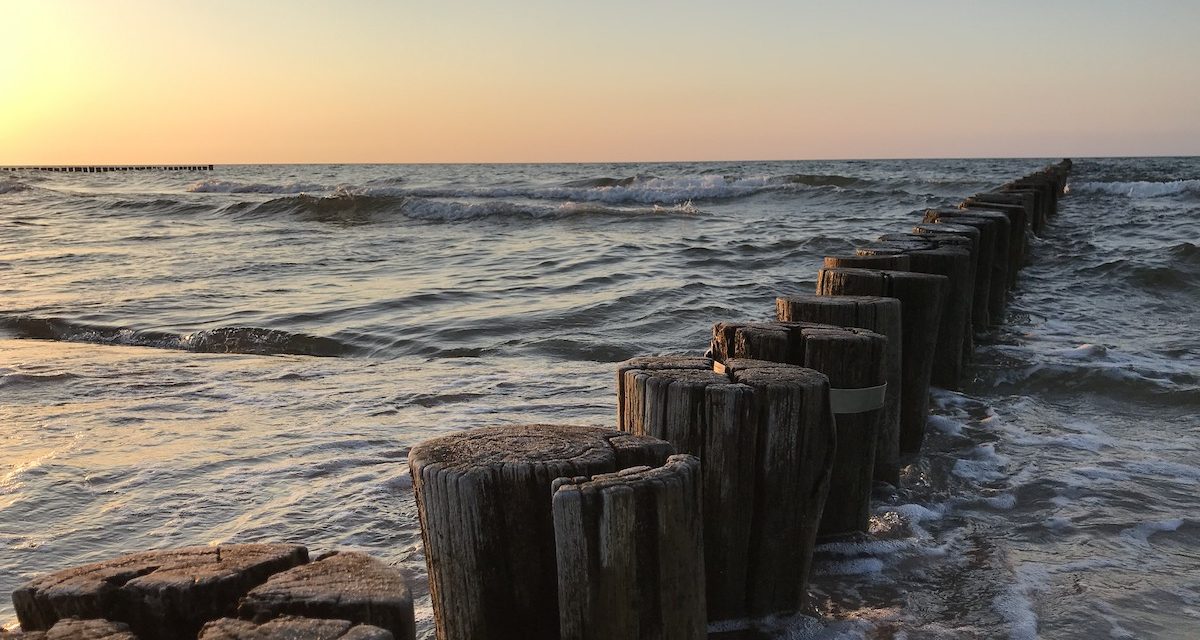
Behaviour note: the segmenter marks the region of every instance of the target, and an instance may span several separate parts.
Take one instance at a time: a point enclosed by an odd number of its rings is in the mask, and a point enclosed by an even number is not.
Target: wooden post
[[[753,360],[800,365],[824,374],[829,378],[838,444],[833,465],[829,494],[819,528],[820,536],[834,536],[867,531],[875,454],[886,402],[886,337],[865,329],[840,327],[803,322],[743,324],[719,323],[713,329],[713,358],[720,363],[735,360]],[[866,397],[873,402],[842,402],[843,398],[860,399]]]
[[[189,547],[132,554],[105,561],[70,568],[36,578],[12,593],[12,601],[22,629],[26,631],[48,630],[63,618],[104,619],[127,623],[138,637],[147,640],[172,640],[195,637],[205,622],[234,613],[241,597],[274,574],[305,563],[308,558],[307,549],[301,545],[279,544],[240,544],[230,545]]]
[[[237,610],[240,617],[260,623],[283,616],[293,616],[347,621],[381,628],[390,632],[394,640],[415,640],[414,613],[411,591],[406,580],[399,570],[365,554],[351,551],[335,551],[314,561],[271,576],[265,583],[254,588],[241,599]]]
[[[845,327],[863,328],[884,336],[886,340],[883,363],[884,379],[887,384],[884,407],[879,421],[873,475],[874,480],[887,482],[895,485],[899,484],[900,428],[902,381],[902,314],[900,301],[894,298],[871,296],[831,296],[800,295],[776,298],[777,319],[784,322],[806,321]]]
[[[707,633],[701,499],[701,470],[699,458],[689,455],[672,455],[661,468],[639,467],[608,474],[557,479],[553,485],[553,512],[558,573],[561,636],[563,640],[704,640]]]
[[[774,363],[769,369],[718,374],[709,369],[623,369],[625,407],[622,430],[669,438],[682,452],[697,455],[703,461],[702,476],[708,619],[712,621],[752,618],[795,612],[803,606],[817,528],[827,491],[833,453],[834,429],[828,403],[828,379],[817,371]]]
[[[972,272],[974,279],[972,306],[972,324],[975,331],[986,331],[990,325],[989,299],[991,266],[990,249],[982,244],[979,230],[970,226],[945,223],[921,223],[913,227],[912,232],[918,234],[959,236],[970,240],[972,257],[974,265]]]
[[[910,269],[908,257],[902,252],[880,253],[847,255],[825,256],[823,265],[825,268],[846,267],[906,271]]]
[[[899,448],[901,454],[913,454],[919,451],[923,439],[928,412],[929,386],[942,308],[949,279],[944,276],[908,272],[837,268],[820,270],[818,276],[817,295],[870,295],[892,297],[901,300],[902,330],[902,355],[901,362],[903,381],[901,391]]]
[[[947,293],[939,327],[930,384],[949,389],[959,389],[962,383],[963,371],[973,345],[970,315],[972,304],[974,282],[971,276],[971,255],[969,249],[959,246],[939,246],[935,243],[927,243],[923,248],[906,251],[911,271],[945,276],[949,279]],[[858,248],[862,253],[895,251],[894,245],[887,242]]]
[[[558,575],[556,566],[551,501],[551,482],[560,477],[591,476],[640,465],[660,466],[673,450],[667,442],[595,427],[525,425],[474,429],[421,442],[410,451],[409,462],[421,525],[438,640],[503,639],[559,639]]]
[[[979,228],[981,244],[992,247],[991,270],[989,274],[989,288],[984,294],[989,296],[988,305],[989,314],[993,324],[1000,324],[1003,320],[1003,315],[1007,302],[1008,285],[1010,281],[1010,258],[1008,250],[1009,235],[1007,218],[1001,214],[994,217],[967,214],[960,209],[930,209],[925,212],[925,222],[954,224]]]
[[[828,497],[819,527],[819,535],[829,537],[868,532],[875,454],[886,398],[886,337],[864,329],[827,329],[810,328],[801,330],[804,340],[805,366],[829,377],[831,388],[831,404],[835,419],[837,443]]]

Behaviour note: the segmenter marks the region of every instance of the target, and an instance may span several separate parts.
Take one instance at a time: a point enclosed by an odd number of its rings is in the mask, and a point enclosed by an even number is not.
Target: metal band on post
[[[878,386],[852,389],[838,389],[832,388],[828,391],[833,414],[854,414],[879,409],[884,406],[887,386],[887,382]]]

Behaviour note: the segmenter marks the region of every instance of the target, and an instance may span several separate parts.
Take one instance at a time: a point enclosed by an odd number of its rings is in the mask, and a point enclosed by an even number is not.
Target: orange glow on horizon
[[[1044,22],[1027,19],[1038,5],[995,8],[932,2],[903,6],[873,1],[855,10],[760,1],[739,8],[711,3],[675,6],[618,3],[605,9],[534,2],[522,9],[478,1],[469,9],[368,2],[171,5],[140,0],[106,3],[51,1],[3,3],[8,23],[0,38],[0,164],[625,161],[836,158],[1200,154],[1200,81],[1187,82],[1176,60],[1200,60],[1200,45],[1187,34],[1200,10],[1183,5],[1156,13],[1096,7],[1086,15],[1042,7]],[[1051,10],[1062,14],[1058,33],[1049,27]]]

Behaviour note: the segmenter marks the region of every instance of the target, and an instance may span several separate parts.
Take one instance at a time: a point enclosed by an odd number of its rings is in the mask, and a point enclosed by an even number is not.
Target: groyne
[[[899,468],[921,452],[931,385],[957,389],[970,374],[975,335],[1002,321],[1007,297],[1028,257],[1028,238],[1052,218],[1071,165],[1066,160],[984,193],[973,194],[954,208],[922,211],[909,226],[841,255],[825,256],[814,294],[775,299],[776,322],[718,322],[704,354],[634,358],[617,366],[616,428],[535,425],[484,428],[427,440],[409,453],[438,638],[752,638],[759,620],[804,611],[813,550],[820,541],[866,538],[872,486],[899,482]],[[13,594],[25,637],[184,638],[412,638],[412,600],[402,576],[375,560],[348,552],[311,560],[299,545],[229,545],[139,553],[39,577]]]
[[[141,171],[210,171],[214,169],[214,164],[175,164],[171,165],[39,165],[17,166],[0,166],[0,171],[32,171],[78,173],[95,173]]]

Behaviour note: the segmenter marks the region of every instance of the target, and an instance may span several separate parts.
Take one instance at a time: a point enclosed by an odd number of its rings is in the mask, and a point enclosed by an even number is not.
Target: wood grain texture
[[[935,236],[953,236],[967,238],[971,243],[970,249],[974,265],[972,272],[974,277],[972,304],[972,325],[975,332],[986,332],[991,324],[991,316],[989,308],[990,296],[986,294],[991,291],[992,255],[991,246],[983,244],[979,229],[971,226],[948,223],[919,223],[912,228],[913,233]]]
[[[877,296],[833,296],[801,295],[780,297],[776,301],[777,318],[782,321],[807,321],[832,325],[867,329],[884,336],[886,340],[884,363],[885,379],[888,385],[883,413],[879,423],[873,475],[874,480],[897,484],[899,479],[901,400],[904,384],[903,355],[902,306],[897,298]]]
[[[551,485],[559,477],[589,476],[616,471],[623,466],[661,465],[674,449],[665,441],[594,427],[551,425],[519,425],[476,429],[428,440],[413,448],[409,460],[421,524],[438,640],[481,638],[559,638],[557,574],[551,506]]]
[[[806,576],[832,462],[833,423],[827,411],[828,380],[817,372],[790,365],[765,361],[764,366],[745,372],[741,366],[721,374],[700,370],[626,370],[623,379],[627,404],[625,430],[669,434],[702,460],[702,470],[707,608],[710,622],[796,611],[803,599],[805,586],[796,580]],[[680,384],[705,386],[703,395],[689,391],[686,396],[673,389]],[[791,547],[780,549],[783,540]]]
[[[1003,321],[1010,278],[1009,270],[1010,266],[1008,219],[1002,215],[991,216],[986,214],[979,215],[969,214],[961,209],[930,209],[925,212],[925,222],[945,223],[975,227],[980,230],[980,242],[992,247],[991,271],[989,275],[988,308],[992,324],[997,325]]]
[[[857,532],[866,533],[868,529],[875,455],[881,422],[884,416],[883,408],[859,413],[834,415],[837,445],[831,472],[830,488],[818,530],[819,536],[838,536]],[[864,329],[810,329],[801,330],[804,340],[804,366],[824,374],[833,388],[852,389],[878,386],[886,382],[885,360],[887,339],[883,335]]]
[[[71,618],[65,618],[55,623],[50,629],[42,631],[5,632],[0,630],[0,640],[139,640],[130,630],[127,624],[101,619],[91,619],[83,620]]]
[[[211,622],[202,629],[198,640],[393,640],[393,635],[387,630],[369,625],[357,625],[349,621],[343,620],[311,619],[292,616],[287,616],[263,623],[256,623],[244,620],[225,618]]]
[[[363,553],[348,551],[330,554],[315,561],[274,575],[263,584],[251,590],[240,603],[238,611],[240,617],[261,623],[286,615],[318,619],[343,620],[387,629],[396,640],[415,640],[414,614],[412,596],[406,580],[399,570]]]
[[[560,478],[554,483],[553,506],[559,577],[560,624],[562,640],[606,640],[612,637],[633,640],[703,640],[707,630],[701,500],[702,488],[700,460],[692,455],[674,455],[660,468],[643,467],[589,477]]]
[[[901,388],[899,449],[901,454],[911,454],[919,451],[924,435],[929,403],[929,386],[948,278],[938,275],[907,272],[836,268],[819,270],[818,279],[818,294],[828,296],[855,295],[868,295],[892,297],[901,301],[902,339],[901,369],[903,380]]]
[[[12,599],[22,628],[28,630],[47,630],[62,618],[105,619],[128,624],[133,633],[144,640],[168,640],[195,636],[205,622],[234,614],[240,598],[274,574],[307,562],[307,551],[303,546],[284,544],[243,544],[195,547],[136,553],[105,561],[74,567],[36,578],[13,592]]]

